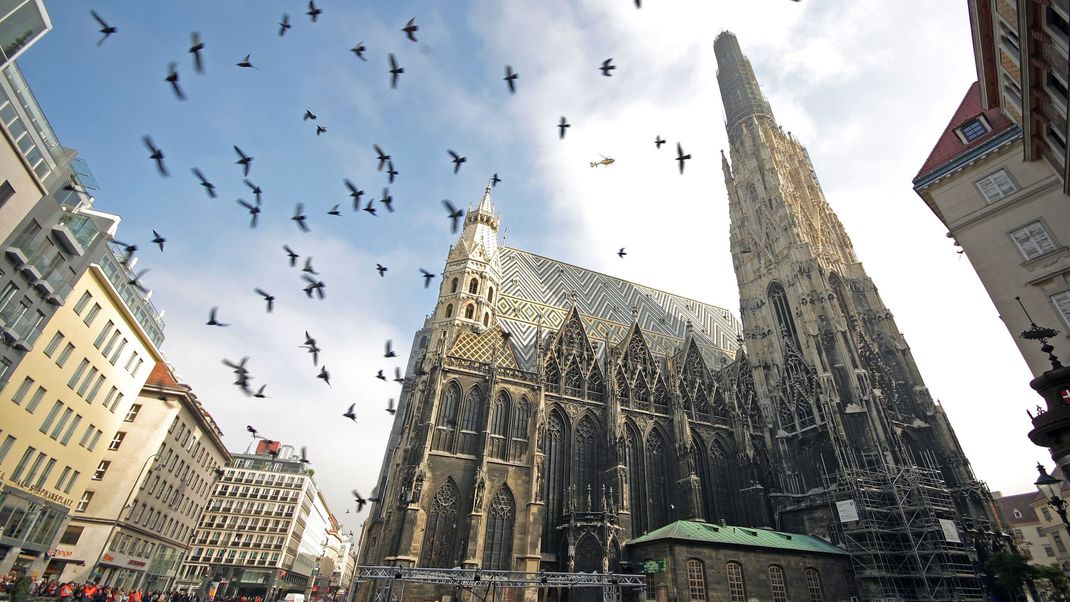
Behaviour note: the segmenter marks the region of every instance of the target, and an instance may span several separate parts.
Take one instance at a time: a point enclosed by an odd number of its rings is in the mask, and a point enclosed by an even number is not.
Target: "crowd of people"
[[[77,583],[38,578],[30,580],[28,598],[54,598],[62,602],[199,602],[196,597],[188,594],[156,592],[147,592],[136,589],[127,590],[123,588],[100,586],[94,583]],[[8,601],[14,597],[17,584],[22,574],[13,572],[0,578],[0,597]]]

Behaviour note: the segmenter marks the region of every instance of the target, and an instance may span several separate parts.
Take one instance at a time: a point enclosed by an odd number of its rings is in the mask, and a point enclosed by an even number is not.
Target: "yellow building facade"
[[[120,426],[155,364],[163,358],[146,332],[146,312],[132,313],[130,305],[140,307],[145,301],[134,302],[123,269],[107,251],[98,263],[94,263],[76,283],[65,304],[50,319],[36,342],[0,390],[0,575],[17,568],[31,575],[58,576],[68,558],[54,546],[70,516],[85,512],[93,506],[95,474],[107,451],[118,449],[124,444]]]

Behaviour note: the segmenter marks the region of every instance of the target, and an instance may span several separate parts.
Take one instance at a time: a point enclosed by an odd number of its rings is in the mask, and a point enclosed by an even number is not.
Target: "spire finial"
[[[1053,353],[1054,347],[1047,341],[1060,333],[1056,330],[1038,325],[1032,319],[1018,295],[1014,298],[1019,304],[1030,323],[1030,328],[1022,332],[1020,336],[1024,339],[1029,340],[1035,340],[1041,342],[1041,351],[1047,354],[1053,370],[1061,369],[1063,366],[1056,355]]]
[[[633,322],[638,322],[638,318],[639,312],[638,306],[637,304],[632,306],[632,316]]]
[[[486,186],[480,202],[477,208],[477,211],[487,213],[493,215],[493,204],[491,198],[491,192],[493,185],[493,180],[489,180]]]

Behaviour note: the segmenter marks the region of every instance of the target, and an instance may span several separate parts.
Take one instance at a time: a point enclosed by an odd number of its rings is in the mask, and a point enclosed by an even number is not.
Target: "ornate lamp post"
[[[1037,488],[1044,497],[1048,505],[1054,509],[1060,517],[1068,533],[1070,533],[1070,521],[1068,518],[1067,508],[1068,504],[1061,496],[1062,480],[1052,476],[1047,473],[1042,464],[1038,463],[1037,468],[1040,475],[1035,484]]]

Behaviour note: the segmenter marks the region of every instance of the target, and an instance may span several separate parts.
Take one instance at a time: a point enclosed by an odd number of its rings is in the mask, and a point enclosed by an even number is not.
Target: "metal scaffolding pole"
[[[356,582],[375,582],[375,594],[373,598],[376,602],[393,602],[402,599],[406,583],[414,583],[451,586],[470,590],[497,591],[505,588],[536,589],[565,588],[601,588],[605,602],[619,600],[622,588],[645,588],[645,576],[634,574],[540,572],[485,570],[475,568],[424,568],[389,566],[357,566],[356,571]]]

